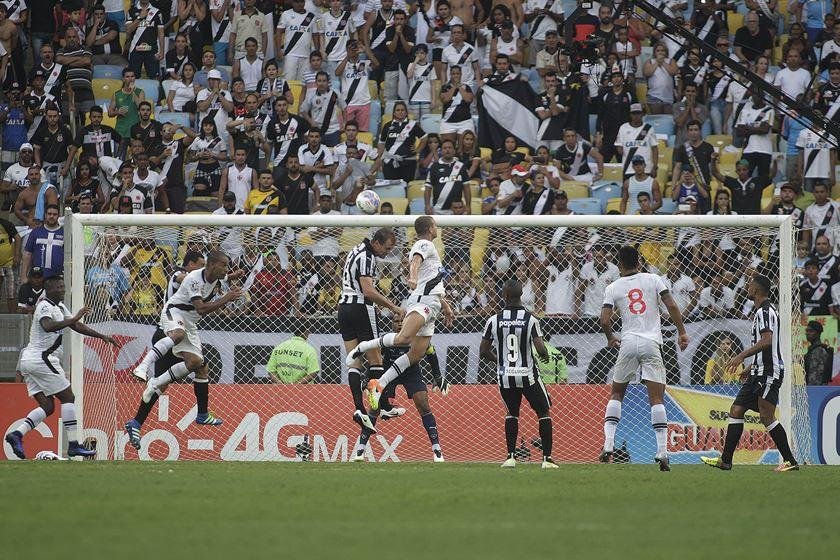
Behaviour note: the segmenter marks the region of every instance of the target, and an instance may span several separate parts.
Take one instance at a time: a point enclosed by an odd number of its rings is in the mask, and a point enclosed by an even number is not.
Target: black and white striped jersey
[[[754,312],[752,328],[752,344],[756,344],[762,337],[763,333],[768,331],[772,333],[772,344],[767,348],[753,356],[752,368],[750,372],[750,376],[763,377],[775,380],[781,380],[784,374],[784,363],[781,351],[779,316],[776,308],[771,304],[769,300],[765,300]]]
[[[348,253],[343,270],[342,279],[342,293],[339,304],[372,304],[365,298],[361,284],[361,277],[368,277],[374,278],[376,274],[376,259],[369,241],[367,238]]]
[[[523,307],[509,307],[487,320],[483,338],[494,343],[497,349],[497,370],[500,386],[505,388],[529,386],[537,382],[537,368],[532,355],[532,344],[535,337],[542,337],[541,331],[538,319]]]

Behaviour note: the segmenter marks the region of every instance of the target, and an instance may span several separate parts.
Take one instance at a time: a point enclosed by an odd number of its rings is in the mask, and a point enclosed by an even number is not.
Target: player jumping
[[[154,343],[134,373],[138,377],[144,377],[149,365],[153,365],[170,351],[184,361],[175,364],[162,375],[150,378],[143,393],[137,416],[143,417],[147,416],[158,396],[162,394],[170,383],[185,378],[189,373],[199,371],[204,362],[201,342],[198,332],[197,323],[201,317],[223,308],[228,303],[240,297],[242,291],[236,286],[217,299],[212,300],[221,280],[239,278],[242,274],[242,270],[226,275],[230,261],[225,253],[215,250],[209,253],[205,267],[193,271],[188,274],[175,294],[166,300],[161,314],[160,327],[167,335]],[[140,442],[140,422],[135,418],[126,423],[125,428],[132,446],[139,450]]]
[[[431,216],[419,216],[414,223],[417,240],[409,252],[409,273],[406,285],[413,290],[407,299],[406,315],[399,333],[388,333],[381,337],[361,343],[347,355],[346,361],[349,366],[364,353],[372,349],[399,346],[410,346],[409,351],[398,358],[379,379],[371,379],[368,383],[368,397],[371,410],[378,410],[383,388],[421,360],[429,347],[437,316],[442,312],[446,326],[450,326],[453,318],[452,309],[444,297],[445,291],[442,281],[442,264],[437,250],[433,242],[438,233],[435,221]]]
[[[66,326],[83,335],[98,338],[116,347],[118,343],[111,337],[102,334],[81,323],[82,318],[90,312],[90,307],[83,307],[74,316],[62,301],[65,293],[65,285],[62,277],[54,276],[45,281],[45,297],[37,304],[32,321],[29,344],[22,350],[20,357],[20,371],[27,385],[28,394],[34,398],[39,406],[28,413],[24,421],[13,431],[6,435],[5,440],[19,459],[26,459],[22,438],[55,411],[54,396],[61,402],[60,411],[61,419],[70,439],[68,447],[68,456],[78,456],[87,457],[95,455],[95,451],[86,449],[78,443],[75,397],[61,364],[62,356],[62,331]]]
[[[487,321],[480,348],[481,357],[496,362],[500,392],[507,411],[505,418],[505,433],[507,448],[507,459],[501,464],[502,468],[516,467],[515,454],[519,426],[518,422],[521,400],[524,395],[539,420],[539,432],[543,455],[541,467],[546,469],[559,468],[551,457],[553,442],[553,425],[550,413],[551,400],[541,379],[530,349],[535,348],[540,357],[546,360],[550,356],[543,341],[538,319],[524,308],[521,302],[523,286],[517,279],[509,279],[503,286],[505,308]],[[492,347],[495,341],[498,351]]]
[[[744,370],[741,377],[744,382],[730,408],[723,452],[720,457],[701,457],[702,463],[724,470],[731,470],[734,452],[743,433],[745,412],[749,410],[757,411],[763,424],[772,438],[784,461],[774,471],[783,472],[799,470],[799,466],[792,453],[784,427],[774,416],[785,372],[784,361],[781,353],[778,311],[769,300],[771,282],[765,275],[755,274],[748,285],[748,295],[754,302],[754,313],[752,329],[752,345],[726,363],[726,371],[731,374],[742,364],[747,357],[753,356],[752,365]]]
[[[609,462],[614,450],[614,442],[617,425],[621,417],[622,402],[628,385],[641,369],[641,381],[646,384],[651,412],[651,420],[655,432],[657,448],[655,459],[662,471],[670,471],[667,449],[667,419],[664,401],[666,382],[666,371],[661,353],[662,336],[660,314],[660,303],[664,303],[679,334],[678,344],[681,350],[686,349],[689,340],[684,327],[681,313],[660,275],[639,272],[639,252],[634,246],[624,246],[618,252],[618,266],[621,277],[606,288],[600,322],[609,346],[620,348],[616,361],[610,399],[606,407],[604,426],[605,442],[598,460],[604,463]],[[620,339],[616,338],[612,330],[612,315],[616,311],[620,314],[622,330]]]
[[[373,340],[378,336],[378,315],[376,305],[390,309],[396,317],[403,317],[403,310],[378,291],[375,284],[376,270],[376,258],[380,258],[390,253],[395,243],[395,236],[393,231],[387,228],[381,228],[374,233],[372,241],[366,239],[351,250],[347,255],[342,276],[342,292],[338,308],[338,317],[339,329],[348,355],[361,342]],[[348,380],[355,407],[353,419],[365,430],[375,433],[375,417],[368,416],[363,402],[361,368],[361,355],[351,361],[348,357]],[[369,370],[368,378],[379,378],[384,370],[380,347],[375,347],[365,352]],[[388,407],[387,413],[383,407],[383,419],[403,414],[405,409]]]

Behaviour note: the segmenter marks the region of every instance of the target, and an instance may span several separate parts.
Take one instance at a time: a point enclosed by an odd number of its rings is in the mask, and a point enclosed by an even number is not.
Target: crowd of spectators
[[[7,302],[20,287],[17,309],[25,309],[43,278],[63,272],[62,207],[85,213],[344,214],[358,213],[354,198],[365,188],[403,188],[405,194],[383,204],[381,213],[565,215],[581,212],[603,186],[617,182],[619,194],[596,205],[597,213],[791,214],[802,232],[796,252],[803,314],[840,317],[835,150],[820,127],[784,114],[757,90],[744,87],[725,67],[644,14],[629,18],[610,3],[595,3],[573,26],[575,40],[597,37],[594,53],[583,60],[568,57],[563,31],[564,1],[249,0],[19,1],[0,3],[0,54],[3,193],[8,220],[0,223],[0,271]],[[618,275],[611,258],[615,245],[629,241],[641,244],[648,269],[663,274],[688,319],[748,317],[745,283],[754,270],[777,273],[778,247],[771,239],[683,228],[669,237],[611,228],[583,233],[560,228],[547,235],[491,229],[483,240],[473,230],[443,230],[444,258],[453,305],[461,317],[482,316],[498,306],[500,280],[514,273],[524,281],[524,304],[541,315],[579,321],[598,315],[603,287]],[[339,294],[342,256],[355,236],[334,227],[201,231],[167,244],[123,230],[98,244],[107,249],[88,256],[86,283],[117,312],[153,319],[185,251],[220,246],[245,270],[243,298],[228,313],[259,316],[332,314]],[[772,85],[833,118],[840,93],[840,25],[833,2],[746,2],[739,12],[727,3],[666,1],[662,5],[678,24]],[[478,100],[486,89],[515,80],[530,85],[540,126],[536,138],[507,137],[497,145],[478,135]],[[401,231],[394,253],[382,261],[382,289],[397,296],[406,290],[401,270],[410,232]]]

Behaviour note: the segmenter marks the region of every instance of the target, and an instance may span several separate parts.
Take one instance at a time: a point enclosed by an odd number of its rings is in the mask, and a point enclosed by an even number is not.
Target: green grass
[[[832,467],[813,467],[780,476],[764,467],[742,467],[727,473],[700,466],[675,466],[672,473],[661,473],[652,465],[565,465],[554,471],[543,471],[533,464],[502,472],[497,465],[236,463],[46,462],[0,462],[0,545],[3,558],[169,558],[250,560],[254,558],[376,558],[384,552],[387,558],[479,559],[584,558],[830,558],[837,554],[840,473]]]

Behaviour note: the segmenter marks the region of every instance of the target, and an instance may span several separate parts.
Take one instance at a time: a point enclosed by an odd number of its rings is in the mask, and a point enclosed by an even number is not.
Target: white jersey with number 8
[[[622,330],[622,341],[629,335],[635,335],[662,344],[661,321],[659,312],[662,293],[669,290],[660,276],[648,273],[637,273],[627,276],[623,276],[606,287],[603,305],[617,310],[621,318]]]

